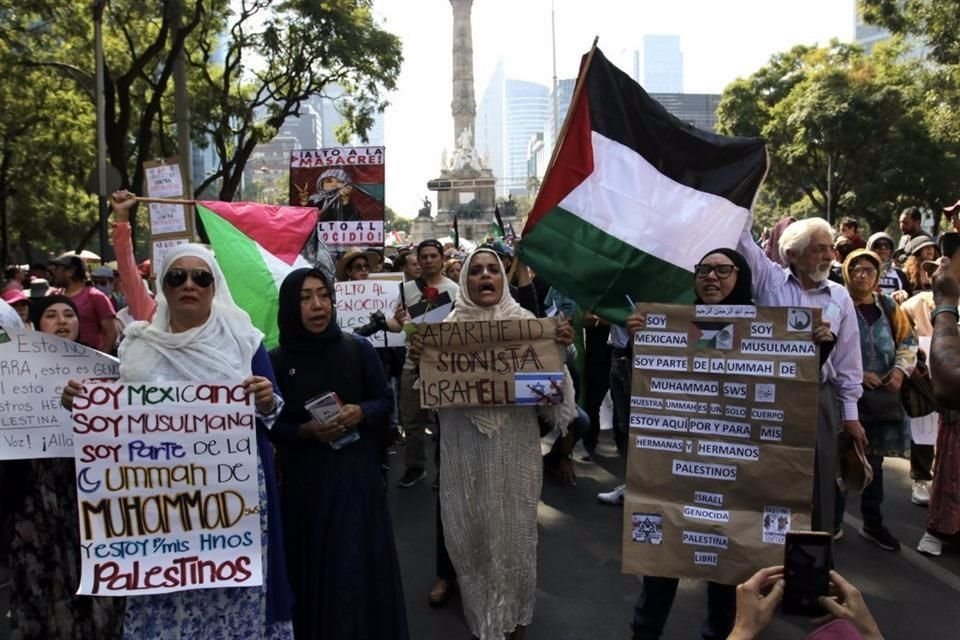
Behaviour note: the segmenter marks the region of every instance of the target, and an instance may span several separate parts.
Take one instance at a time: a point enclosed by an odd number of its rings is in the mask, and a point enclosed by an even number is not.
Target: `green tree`
[[[382,93],[394,88],[402,60],[400,39],[377,26],[372,14],[372,0],[331,0],[323,2],[308,0],[242,0],[236,11],[203,23],[196,39],[197,47],[189,52],[192,69],[193,129],[198,138],[211,141],[218,154],[220,166],[196,188],[198,193],[214,182],[220,180],[219,199],[231,200],[239,187],[243,170],[257,144],[271,140],[287,118],[299,115],[302,103],[336,85],[345,91],[337,106],[346,119],[346,126],[336,133],[344,140],[355,131],[365,140],[375,114],[387,105]]]
[[[408,233],[410,232],[412,225],[412,219],[400,216],[389,207],[385,207],[384,218],[384,227],[385,233],[390,233],[393,231],[402,231]]]
[[[957,146],[934,135],[925,114],[923,70],[919,61],[903,61],[903,44],[880,47],[873,56],[865,56],[860,48],[835,42],[825,48],[800,47],[773,57],[770,64],[746,79],[738,79],[725,90],[718,113],[720,131],[736,135],[760,135],[767,140],[772,163],[766,185],[771,209],[785,215],[814,213],[833,219],[850,214],[865,219],[873,229],[885,228],[899,208],[907,204],[934,205],[943,192],[957,188]]]

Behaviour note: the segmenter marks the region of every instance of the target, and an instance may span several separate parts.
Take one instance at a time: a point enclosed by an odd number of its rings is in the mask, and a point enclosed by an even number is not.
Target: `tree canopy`
[[[773,56],[768,64],[747,78],[737,79],[724,90],[718,110],[719,131],[734,135],[762,136],[767,140],[771,161],[764,197],[758,204],[770,221],[784,215],[819,215],[833,220],[849,215],[863,219],[876,231],[888,226],[902,206],[914,204],[938,208],[958,190],[958,142],[937,129],[927,99],[933,77],[921,61],[905,58],[903,42],[895,41],[866,56],[859,47],[835,42],[820,48],[801,46]]]

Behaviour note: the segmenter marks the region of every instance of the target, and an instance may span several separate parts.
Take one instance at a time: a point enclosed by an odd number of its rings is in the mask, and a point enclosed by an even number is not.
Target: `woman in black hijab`
[[[380,471],[379,444],[388,424],[393,398],[374,348],[366,340],[342,332],[336,322],[334,285],[320,270],[303,268],[290,273],[281,285],[278,318],[280,346],[270,355],[285,405],[271,432],[278,449],[289,578],[295,595],[294,628],[297,640],[407,640],[408,636],[400,574],[389,512]],[[338,414],[318,423],[304,405],[332,391],[342,405]]]
[[[697,305],[753,305],[751,290],[752,276],[749,265],[739,253],[731,249],[719,248],[707,253],[694,268],[694,287]],[[634,638],[651,639],[661,637],[678,587],[679,579],[667,577],[644,576],[641,595],[634,609],[633,628]],[[708,616],[701,630],[703,638],[726,638],[733,629],[736,612],[736,587],[710,581],[707,586],[708,598],[707,608]],[[635,311],[628,318],[626,326],[631,337],[645,326],[645,314]]]

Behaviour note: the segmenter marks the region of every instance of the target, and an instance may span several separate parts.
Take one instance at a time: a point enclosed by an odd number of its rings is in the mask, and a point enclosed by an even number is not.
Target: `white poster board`
[[[81,567],[79,594],[106,596],[144,595],[198,589],[262,585],[261,538],[254,404],[241,385],[233,382],[199,383],[155,383],[86,383],[84,397],[75,400],[73,415],[78,494]]]
[[[355,329],[370,323],[370,314],[380,311],[388,319],[393,316],[399,296],[399,287],[402,282],[401,274],[396,274],[397,277],[379,274],[366,280],[348,281],[335,282],[336,292],[337,321],[342,331],[353,333]],[[374,347],[403,347],[405,343],[405,334],[401,332],[380,331],[367,338]]]
[[[929,415],[915,418],[910,418],[912,439],[914,443],[921,445],[935,445],[938,434],[938,428],[939,412],[935,411]],[[919,337],[919,346],[928,356],[928,363],[931,350],[932,337]]]
[[[62,390],[68,380],[90,378],[115,378],[118,374],[118,361],[112,357],[75,342],[37,331],[21,331],[6,333],[0,330],[0,460],[67,457],[73,457],[73,439],[70,413],[60,404]]]

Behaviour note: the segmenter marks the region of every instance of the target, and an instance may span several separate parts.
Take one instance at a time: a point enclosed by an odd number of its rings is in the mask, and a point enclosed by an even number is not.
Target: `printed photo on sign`
[[[537,373],[514,373],[516,405],[555,405],[563,402],[563,372],[539,372]]]
[[[764,510],[762,523],[763,527],[762,536],[762,542],[770,544],[785,544],[785,535],[791,530],[791,511],[787,508],[776,506],[765,506]]]
[[[698,348],[709,349],[729,350],[733,349],[735,329],[733,324],[725,322],[696,321],[692,323],[688,340]]]
[[[634,543],[658,545],[662,543],[663,537],[662,526],[663,518],[661,514],[642,513],[636,512],[632,514],[632,539]]]
[[[798,308],[790,308],[788,312],[787,329],[791,332],[804,332],[811,331],[813,318],[812,311],[808,309]]]

